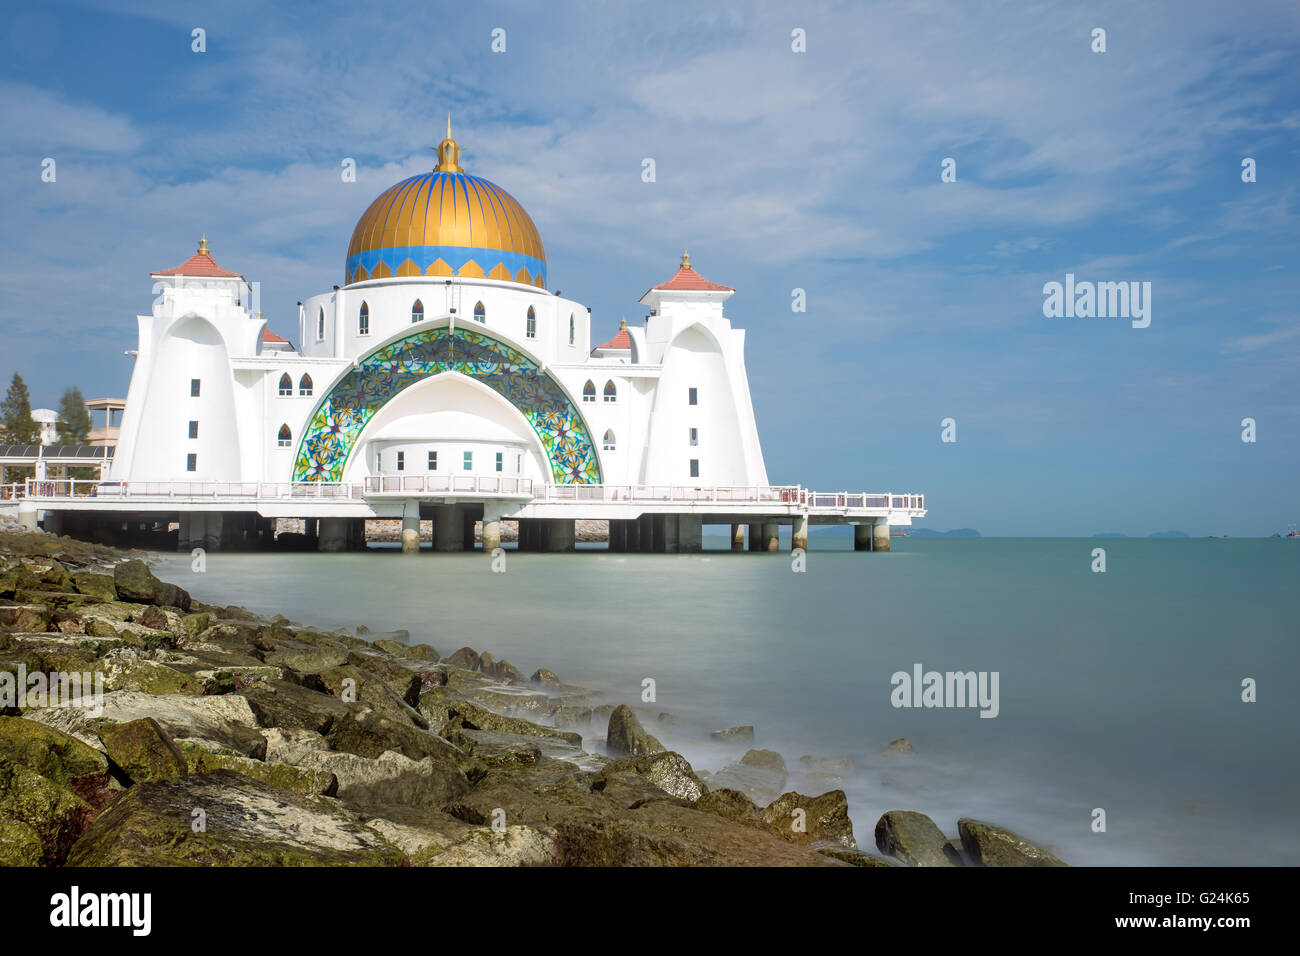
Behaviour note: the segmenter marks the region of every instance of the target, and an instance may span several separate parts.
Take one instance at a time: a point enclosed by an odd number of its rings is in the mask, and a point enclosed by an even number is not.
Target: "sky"
[[[126,395],[138,314],[151,309],[150,271],[182,263],[205,233],[217,262],[258,282],[272,330],[296,338],[296,302],[339,283],[354,222],[387,186],[430,167],[449,111],[465,168],[506,188],[530,213],[546,246],[550,287],[593,307],[595,342],[645,317],[637,298],[673,273],[684,248],[701,275],[736,289],[726,313],[746,334],[747,371],[770,481],[825,490],[924,492],[932,528],[974,527],[987,535],[1089,535],[1101,532],[1267,535],[1300,521],[1300,315],[1297,311],[1300,167],[1300,5],[1272,0],[1115,2],[655,3],[155,3],[119,0],[9,8],[0,20],[8,47],[0,65],[0,381],[21,372],[37,406],[53,407],[73,384],[88,397]],[[1151,322],[1044,315],[1044,285],[1076,281],[1150,283]],[[344,160],[356,161],[355,183],[340,175]],[[193,51],[195,28],[205,30],[205,52]]]

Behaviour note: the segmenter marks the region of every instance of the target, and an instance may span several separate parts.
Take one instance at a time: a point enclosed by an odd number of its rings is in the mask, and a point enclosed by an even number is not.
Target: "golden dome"
[[[451,137],[449,120],[447,136],[438,146],[439,164],[434,170],[399,182],[380,195],[363,214],[352,233],[345,266],[345,283],[392,276],[455,276],[500,279],[546,288],[546,258],[541,238],[531,218],[511,195],[489,181],[464,173],[459,164],[459,146]]]

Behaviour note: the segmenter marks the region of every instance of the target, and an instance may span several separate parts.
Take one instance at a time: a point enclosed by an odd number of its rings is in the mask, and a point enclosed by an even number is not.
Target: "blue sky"
[[[205,231],[218,262],[259,282],[272,329],[292,336],[296,302],[340,282],[350,230],[363,210],[389,184],[428,167],[448,109],[469,170],[507,188],[530,212],[547,247],[550,286],[591,306],[600,331],[643,317],[637,297],[673,272],[684,246],[702,275],[737,288],[727,312],[747,332],[748,371],[771,481],[828,490],[925,491],[933,528],[972,526],[990,535],[1185,532],[1263,536],[1300,520],[1300,317],[1296,309],[1300,154],[1300,6],[1282,2],[1020,3],[606,4],[150,4],[122,0],[6,11],[0,74],[0,198],[0,377],[21,371],[41,406],[75,383],[87,395],[125,395],[137,314],[151,307],[149,271],[183,262]],[[1082,280],[1152,282],[1152,323],[1044,317],[1042,285],[1071,272]],[[1256,159],[1258,182],[1241,182],[1241,158]],[[1258,442],[1241,442],[1242,418],[1257,420]],[[193,28],[207,30],[207,53],[190,52]],[[1092,28],[1107,30],[1107,52],[1090,51]],[[939,181],[944,157],[957,160],[957,182]],[[343,158],[357,160],[357,182],[340,181]],[[945,417],[957,420],[957,442],[939,441]],[[43,158],[57,160],[57,182],[41,182]],[[807,53],[791,52],[792,29],[806,30]],[[792,289],[806,289],[807,312],[791,312]],[[657,181],[641,181],[643,158],[656,159]],[[496,27],[506,30],[506,53],[489,48]]]

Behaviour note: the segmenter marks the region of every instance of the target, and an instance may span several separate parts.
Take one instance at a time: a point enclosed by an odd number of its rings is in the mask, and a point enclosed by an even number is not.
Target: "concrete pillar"
[[[501,546],[501,529],[500,506],[485,503],[482,524],[482,543],[484,552],[490,554]]]
[[[662,553],[679,553],[679,515],[667,514],[658,517],[657,537],[662,543],[658,550]]]
[[[638,518],[639,548],[640,553],[653,553],[657,550],[656,529],[656,516],[651,514],[643,514]]]
[[[354,551],[361,551],[366,549],[366,519],[362,518],[347,519],[348,525],[348,549]]]
[[[871,524],[856,524],[853,525],[854,551],[869,551],[871,539]]]
[[[442,553],[458,552],[463,550],[464,538],[463,511],[456,505],[439,505],[434,508],[433,546],[435,551]]]
[[[609,540],[608,544],[610,552],[627,552],[627,526],[628,522],[622,519],[611,519],[609,523]]]
[[[206,532],[207,514],[200,512],[193,512],[189,513],[181,513],[179,517],[179,531],[177,543],[177,549],[181,552],[189,552],[198,547],[205,547],[204,540]]]
[[[309,549],[314,549],[319,532],[319,519],[309,518],[304,519],[304,531]]]
[[[736,552],[743,552],[745,548],[745,525],[738,523],[731,523],[731,551]]]
[[[37,528],[37,510],[35,504],[25,499],[20,501],[18,508],[18,521],[21,527],[27,530],[35,531]]]
[[[750,552],[757,552],[764,549],[762,543],[762,525],[755,523],[748,524],[748,547]]]
[[[321,518],[317,546],[317,551],[334,553],[346,551],[348,547],[348,518]]]
[[[223,534],[225,523],[223,514],[219,512],[209,512],[204,514],[204,530],[202,547],[208,551],[221,551],[224,539]]]
[[[42,523],[43,530],[52,535],[59,535],[63,534],[63,515],[59,512],[49,511],[45,511]]]
[[[476,526],[477,520],[472,510],[465,506],[459,506],[462,516],[462,550],[471,551],[475,549],[477,542]]]
[[[890,524],[887,519],[878,518],[872,526],[872,550],[879,552],[889,552],[891,547],[890,530]]]
[[[780,527],[779,523],[773,522],[765,522],[762,526],[762,545],[761,550],[771,552],[775,552],[779,550],[779,531]]]
[[[801,514],[794,517],[792,532],[792,550],[797,549],[802,549],[806,551],[808,547],[808,533],[809,527],[808,516],[805,514]]]
[[[418,502],[408,502],[402,519],[401,542],[401,551],[405,554],[418,554],[420,549],[420,519]]]
[[[547,519],[545,549],[549,552],[571,552],[575,550],[576,538],[575,522],[571,519]]]
[[[697,553],[702,551],[702,518],[698,515],[679,515],[678,520],[678,547],[679,553]]]
[[[626,550],[629,552],[640,552],[640,533],[641,523],[639,518],[635,519],[629,519],[625,524],[625,538]]]

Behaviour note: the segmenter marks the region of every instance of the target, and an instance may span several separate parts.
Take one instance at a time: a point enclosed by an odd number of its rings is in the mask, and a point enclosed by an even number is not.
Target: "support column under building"
[[[656,537],[660,553],[679,553],[679,516],[674,514],[658,515],[657,522]]]
[[[890,524],[887,518],[878,518],[872,526],[872,550],[879,552],[889,552],[891,548]]]
[[[626,520],[624,533],[625,537],[625,549],[629,552],[638,552],[641,550],[640,543],[640,528],[641,524],[639,518]]]
[[[182,512],[179,516],[179,530],[176,549],[180,552],[190,552],[195,548],[204,547],[204,539],[206,532],[206,514],[202,512]]]
[[[42,523],[43,530],[52,535],[61,535],[63,532],[63,517],[62,513],[53,511],[45,511]]]
[[[405,506],[402,522],[401,539],[401,551],[405,554],[418,554],[420,549],[420,516],[419,503],[415,501],[408,501]]]
[[[477,543],[476,525],[478,520],[470,507],[459,506],[462,516],[462,549],[468,551],[473,551]]]
[[[548,552],[571,552],[575,550],[576,544],[576,531],[574,519],[546,519],[545,548]]]
[[[869,524],[856,524],[852,526],[853,528],[853,551],[870,551],[872,526]]]
[[[433,547],[436,552],[446,553],[463,551],[464,530],[462,509],[454,505],[439,505],[434,507]]]
[[[809,527],[808,516],[804,514],[794,516],[792,531],[792,542],[791,546],[792,550],[797,549],[802,549],[806,551],[808,547],[808,533]]]
[[[500,506],[485,502],[482,521],[482,546],[485,553],[490,554],[501,547],[501,534],[502,524],[500,515],[501,511]]]
[[[731,531],[731,536],[730,549],[734,552],[743,552],[745,548],[745,525],[738,523],[732,523],[730,527]]]
[[[321,552],[336,553],[348,550],[349,518],[321,518],[317,543],[317,550]]]
[[[748,526],[748,550],[755,553],[764,549],[762,542],[762,525],[758,523],[750,523]]]
[[[639,550],[643,553],[655,553],[659,551],[662,545],[662,529],[658,527],[657,516],[652,514],[644,514],[638,519],[639,527]]]
[[[762,546],[760,550],[771,552],[775,552],[779,550],[779,531],[780,527],[779,523],[773,522],[765,522],[762,526]]]
[[[608,544],[610,552],[627,552],[627,522],[622,519],[611,519],[609,523],[609,535]]]
[[[698,515],[684,515],[677,516],[678,546],[679,553],[697,553],[702,551],[702,518]]]

